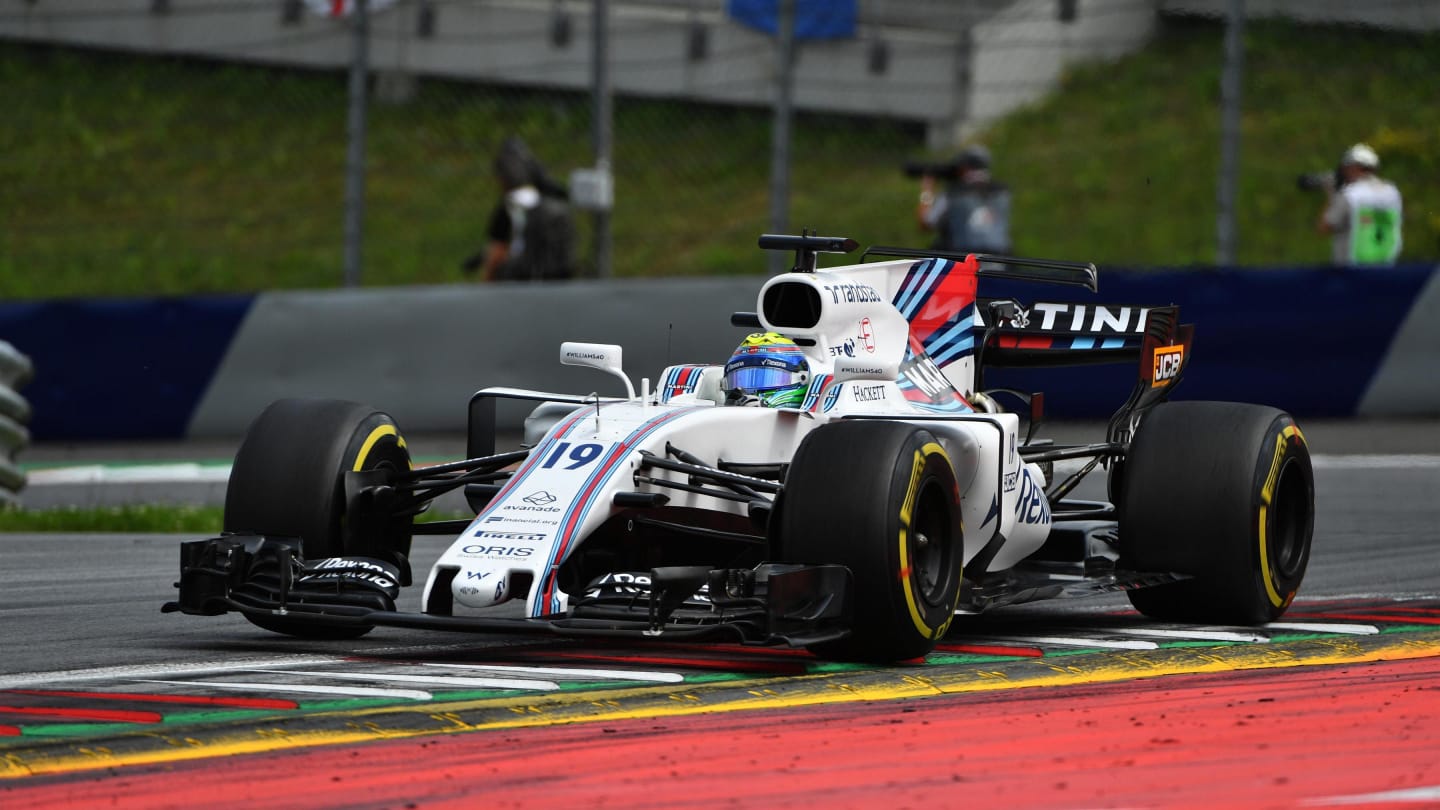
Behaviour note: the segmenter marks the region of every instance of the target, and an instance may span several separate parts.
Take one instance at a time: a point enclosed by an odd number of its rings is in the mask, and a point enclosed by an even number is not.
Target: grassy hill
[[[0,137],[0,298],[12,300],[74,296],[171,294],[337,286],[341,278],[345,81],[338,75],[0,44],[0,94],[7,118]],[[996,173],[1015,188],[1014,235],[1018,252],[1120,265],[1188,265],[1213,261],[1221,30],[1217,24],[1171,22],[1151,46],[1129,58],[1073,70],[1058,92],[981,134],[995,154]],[[1328,168],[1349,143],[1365,139],[1382,154],[1382,173],[1398,182],[1406,198],[1406,257],[1440,256],[1440,107],[1434,104],[1435,76],[1440,76],[1440,37],[1254,22],[1248,29],[1240,211],[1240,259],[1247,264],[1319,263],[1328,259],[1327,241],[1312,232],[1320,198],[1294,189],[1295,174]],[[409,102],[372,105],[368,155],[365,284],[388,285],[459,281],[458,261],[478,248],[496,190],[487,165],[495,146],[509,133],[521,134],[558,177],[588,163],[589,108],[584,96],[426,80]],[[769,112],[620,99],[616,109],[614,248],[616,275],[706,275],[763,271],[753,238],[767,227]],[[792,176],[791,226],[853,236],[864,243],[925,244],[912,219],[916,185],[901,175],[898,164],[921,151],[922,133],[913,125],[807,115],[797,121]]]
[[[1058,91],[1041,104],[1008,117],[986,134],[1017,190],[1014,219],[1017,247],[1027,252],[1092,257],[1103,263],[1171,266],[1214,263],[1216,236],[1216,177],[1219,165],[1221,28],[1213,23],[1172,23],[1162,36],[1141,52],[1113,64],[1091,65],[1072,71]],[[1313,231],[1324,193],[1301,193],[1294,184],[1299,173],[1331,169],[1349,144],[1366,141],[1381,154],[1381,175],[1398,184],[1405,198],[1404,259],[1440,258],[1440,108],[1434,102],[1440,67],[1440,36],[1385,33],[1363,28],[1298,26],[1263,20],[1247,25],[1238,209],[1239,261],[1250,266],[1329,262],[1329,241]]]

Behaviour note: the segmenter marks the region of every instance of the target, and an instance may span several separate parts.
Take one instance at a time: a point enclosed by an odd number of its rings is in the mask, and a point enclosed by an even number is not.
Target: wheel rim
[[[352,537],[348,511],[343,500],[344,472],[336,483],[342,494],[337,503],[337,512],[332,521],[337,538],[342,538],[341,548],[345,554],[386,558],[404,567],[403,555],[408,555],[413,516],[409,513],[376,515],[373,519],[381,522],[381,528],[371,541],[357,544]],[[400,473],[411,468],[408,452],[397,431],[395,435],[385,437],[370,448],[359,469],[365,472],[382,470]],[[345,469],[355,462],[347,460]]]
[[[946,492],[940,481],[932,477],[922,483],[909,540],[911,563],[910,577],[917,591],[928,605],[937,606],[944,604],[952,570],[953,528]]]
[[[1276,488],[1276,496],[1270,512],[1268,532],[1271,541],[1268,548],[1269,563],[1277,579],[1289,580],[1297,576],[1303,568],[1307,555],[1308,539],[1311,533],[1310,514],[1306,506],[1310,498],[1307,483],[1297,461],[1289,458],[1282,467]]]

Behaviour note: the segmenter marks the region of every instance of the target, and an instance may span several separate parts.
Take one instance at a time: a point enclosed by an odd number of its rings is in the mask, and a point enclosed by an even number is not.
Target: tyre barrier
[[[0,505],[16,504],[18,494],[26,484],[26,475],[18,466],[14,457],[29,444],[30,434],[27,426],[31,417],[31,406],[17,391],[33,378],[34,370],[31,360],[7,342],[0,340]]]

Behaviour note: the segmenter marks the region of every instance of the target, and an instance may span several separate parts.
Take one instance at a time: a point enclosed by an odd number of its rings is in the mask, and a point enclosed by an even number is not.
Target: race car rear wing
[[[982,348],[984,364],[993,367],[1065,366],[1133,362],[1139,359],[1147,324],[1152,314],[1166,308],[1149,308],[1134,306],[1112,306],[1071,302],[1040,302],[1024,305],[1012,299],[983,299],[978,300],[977,313],[986,337]]]
[[[1141,359],[1149,314],[1159,308],[1051,302],[1036,302],[1027,307],[1011,299],[976,299],[976,327],[985,336],[977,342],[977,372],[985,366],[1001,367],[1062,366],[1135,362]],[[974,257],[977,275],[1021,281],[1080,286],[1092,292],[1098,291],[1098,270],[1093,263],[1030,258],[939,250],[878,246],[867,249],[861,257],[942,258],[964,262]],[[1167,334],[1172,330],[1176,313],[1171,312]]]
[[[1098,288],[1098,270],[1093,263],[1017,257],[988,254],[973,254],[955,251],[879,246],[872,246],[861,255],[862,262],[871,256],[926,259],[943,258],[963,262],[972,256],[979,262],[978,275],[1003,277],[1016,280],[1082,286],[1094,293]]]

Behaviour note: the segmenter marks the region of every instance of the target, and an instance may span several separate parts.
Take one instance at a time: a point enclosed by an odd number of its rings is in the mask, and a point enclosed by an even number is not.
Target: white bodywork
[[[971,411],[965,400],[973,373],[972,355],[963,347],[975,323],[973,290],[937,295],[935,284],[947,273],[967,270],[954,262],[902,260],[775,276],[762,287],[757,308],[763,328],[794,338],[804,348],[812,376],[804,406],[791,409],[725,406],[718,389],[720,366],[677,366],[665,371],[653,393],[648,385],[625,401],[579,406],[554,424],[499,492],[435,564],[427,583],[423,604],[432,605],[432,589],[447,581],[455,606],[484,608],[509,600],[517,573],[532,576],[525,615],[542,616],[564,613],[570,596],[555,586],[556,570],[585,539],[620,510],[612,505],[616,493],[653,491],[635,480],[643,451],[665,457],[667,442],[710,463],[787,463],[809,431],[831,420],[862,415],[909,421],[934,433],[952,460],[961,494],[966,565],[998,536],[1004,542],[985,567],[992,572],[1014,566],[1041,546],[1049,534],[1051,518],[1040,467],[1020,460],[1017,415]],[[618,346],[565,343],[561,361],[620,374]],[[746,504],[668,488],[669,504],[745,515]],[[805,303],[800,324],[766,303],[770,293]],[[937,361],[916,357],[914,324],[924,322]],[[685,474],[650,468],[644,475],[682,481]]]

